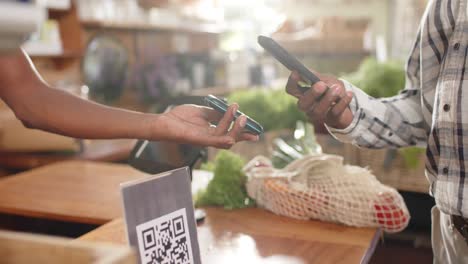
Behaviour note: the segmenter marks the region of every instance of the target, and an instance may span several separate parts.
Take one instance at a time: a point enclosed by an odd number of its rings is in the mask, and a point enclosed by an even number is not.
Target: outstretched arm
[[[39,129],[71,137],[92,139],[135,138],[153,140],[164,140],[228,148],[238,141],[243,140],[256,140],[258,137],[242,132],[246,121],[245,117],[238,118],[232,130],[228,131],[238,105],[232,105],[227,113],[223,117],[210,108],[192,105],[178,106],[171,111],[163,114],[148,114],[109,107],[85,100],[64,91],[52,88],[41,79],[29,58],[21,49],[13,54],[0,54],[0,97],[7,103],[17,116],[27,127]],[[209,124],[220,122],[216,128]]]

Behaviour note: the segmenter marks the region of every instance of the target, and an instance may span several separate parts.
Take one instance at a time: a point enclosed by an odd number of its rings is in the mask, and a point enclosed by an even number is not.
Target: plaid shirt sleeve
[[[420,54],[418,38],[411,53],[406,69],[406,87],[399,95],[390,98],[376,99],[371,97],[347,81],[343,80],[346,89],[354,92],[354,97],[350,105],[354,118],[351,124],[346,128],[341,130],[332,128],[327,126],[327,128],[332,135],[341,141],[354,144],[366,148],[396,148],[414,145],[426,146],[427,142],[427,136],[428,126],[424,120],[421,105],[421,91],[419,77],[419,60]]]

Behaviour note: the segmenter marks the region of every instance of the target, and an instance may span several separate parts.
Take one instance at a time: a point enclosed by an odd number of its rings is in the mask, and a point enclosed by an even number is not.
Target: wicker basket
[[[359,160],[359,165],[368,167],[381,182],[402,191],[408,191],[424,193],[428,193],[429,189],[429,184],[425,176],[425,156],[420,154],[418,166],[415,168],[408,168],[403,159],[397,152],[396,150],[381,150],[359,149],[358,147],[357,151]]]

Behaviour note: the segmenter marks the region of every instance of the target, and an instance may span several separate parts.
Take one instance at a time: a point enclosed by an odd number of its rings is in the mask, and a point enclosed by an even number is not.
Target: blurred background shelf
[[[30,54],[30,57],[33,59],[80,59],[83,55],[83,53],[79,51],[63,51],[62,53],[58,54],[49,54],[51,55],[45,54]]]
[[[112,22],[101,20],[84,20],[80,22],[84,27],[91,28],[115,29],[120,30],[131,30],[154,31],[167,31],[179,33],[204,34],[219,34],[223,32],[222,27],[215,25],[192,25],[188,24],[180,25],[168,25],[144,23],[118,22]]]
[[[62,11],[65,12],[69,10],[72,4],[72,0],[41,0],[40,3],[42,5],[53,11],[58,12]]]

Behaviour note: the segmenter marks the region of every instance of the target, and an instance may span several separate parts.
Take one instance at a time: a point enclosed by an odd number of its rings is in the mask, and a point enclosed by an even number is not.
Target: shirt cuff
[[[325,126],[329,133],[338,140],[342,142],[348,143],[352,143],[354,139],[355,139],[361,134],[360,123],[361,109],[357,105],[356,96],[354,92],[354,96],[350,104],[350,108],[353,113],[353,119],[350,125],[343,129],[337,129],[329,126],[325,124]],[[350,83],[345,80],[341,80],[344,84],[346,91],[354,91],[355,87]]]

